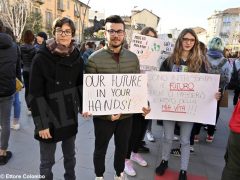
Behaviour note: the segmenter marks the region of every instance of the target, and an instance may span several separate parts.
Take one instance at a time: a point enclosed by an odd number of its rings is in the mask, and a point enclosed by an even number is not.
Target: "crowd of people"
[[[100,41],[98,48],[94,41],[87,41],[77,46],[74,39],[76,29],[72,20],[66,17],[58,18],[54,21],[52,30],[53,38],[48,38],[46,32],[40,32],[35,36],[31,30],[26,30],[23,34],[21,46],[16,43],[12,30],[0,22],[0,122],[1,130],[0,153],[0,165],[6,165],[12,156],[12,152],[8,150],[8,146],[11,128],[15,130],[20,130],[20,121],[21,103],[19,99],[19,92],[16,92],[16,77],[24,83],[25,97],[28,113],[33,119],[35,127],[34,137],[39,141],[40,153],[40,174],[49,180],[53,179],[52,167],[55,163],[55,154],[57,143],[61,142],[65,168],[64,179],[76,180],[75,169],[76,162],[75,153],[75,142],[78,129],[78,112],[85,118],[91,116],[90,112],[82,112],[82,89],[84,73],[99,74],[116,74],[142,73],[137,55],[125,48],[125,24],[120,16],[114,15],[105,19],[105,41]],[[151,130],[153,125],[151,120],[145,120],[144,116],[151,111],[151,107],[142,107],[142,113],[136,114],[118,114],[98,116],[93,116],[95,143],[93,158],[96,180],[104,180],[105,158],[110,140],[114,134],[115,149],[114,158],[115,180],[125,180],[129,176],[133,176],[137,174],[133,166],[133,161],[142,166],[147,166],[148,162],[141,156],[140,152],[149,153],[150,151],[144,140],[145,135],[149,141],[156,142]],[[215,37],[206,45],[198,40],[196,33],[192,29],[188,28],[182,31],[177,38],[173,52],[161,65],[159,71],[207,73],[220,75],[219,91],[214,95],[217,102],[216,117],[216,124],[219,118],[222,96],[227,88],[233,88],[235,95],[233,101],[234,105],[237,105],[240,88],[240,53],[237,54],[237,58],[232,64],[229,60],[229,53],[220,37]],[[181,156],[181,163],[179,173],[179,180],[187,180],[187,173],[190,154],[194,151],[194,142],[198,142],[198,137],[201,127],[205,126],[207,130],[206,142],[213,143],[216,125],[206,125],[189,122],[178,122],[173,119],[160,121],[164,135],[162,144],[161,161],[155,171],[156,175],[163,176],[169,165],[170,154]],[[239,162],[233,163],[240,158],[236,149],[239,149],[239,122],[233,123],[226,154],[226,164],[222,180],[233,179],[239,176],[240,169]],[[146,27],[139,33],[154,38],[158,38],[156,30],[151,27]],[[180,137],[180,148],[171,148],[177,130]],[[14,110],[13,122],[10,121],[12,106]]]

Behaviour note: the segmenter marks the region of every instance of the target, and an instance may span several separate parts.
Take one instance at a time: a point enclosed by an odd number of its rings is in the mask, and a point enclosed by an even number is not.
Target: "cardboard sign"
[[[220,76],[214,74],[194,73],[172,72],[148,72],[148,98],[150,103],[151,111],[146,117],[148,119],[158,119],[167,120],[182,121],[202,123],[215,125],[216,115],[217,100],[215,99],[215,95],[218,91],[219,80]]]
[[[142,113],[142,108],[147,106],[147,74],[84,74],[83,97],[83,112],[90,112],[94,115],[109,115],[123,113],[121,114],[136,113]]]

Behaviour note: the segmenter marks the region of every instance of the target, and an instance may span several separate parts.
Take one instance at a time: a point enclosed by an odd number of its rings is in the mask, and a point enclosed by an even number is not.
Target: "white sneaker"
[[[95,180],[104,180],[104,178],[102,177],[96,177]]]
[[[18,130],[20,129],[20,124],[18,123],[16,124],[11,124],[11,129]]]
[[[133,153],[132,151],[131,156],[131,158],[130,159],[135,162],[139,164],[139,165],[144,167],[147,166],[147,163],[142,157],[139,153]]]
[[[174,135],[173,140],[174,141],[179,141],[179,136]]]
[[[153,142],[155,142],[155,139],[151,132],[152,131],[147,131],[146,134],[148,141]]]
[[[30,111],[28,108],[27,113],[27,115],[30,116],[32,115],[31,109]]]
[[[128,180],[127,176],[123,173],[120,174],[122,175],[118,176],[114,175],[114,180]]]
[[[124,171],[127,175],[132,176],[136,176],[136,172],[133,168],[133,164],[132,164],[131,160],[127,159],[126,161],[125,159],[125,164]]]

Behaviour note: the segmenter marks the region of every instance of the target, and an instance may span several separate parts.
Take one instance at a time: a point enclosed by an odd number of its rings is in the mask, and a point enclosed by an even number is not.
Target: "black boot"
[[[156,174],[162,176],[165,172],[165,171],[168,167],[168,161],[162,160],[160,164],[156,169],[156,171],[155,169]]]
[[[183,170],[181,170],[179,174],[179,179],[177,180],[187,180],[187,172]]]

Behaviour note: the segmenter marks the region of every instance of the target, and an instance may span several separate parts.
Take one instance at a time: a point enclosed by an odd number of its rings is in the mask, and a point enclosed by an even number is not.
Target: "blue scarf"
[[[220,58],[224,57],[223,56],[223,53],[221,51],[213,50],[208,50],[207,53],[207,55],[215,59]]]

